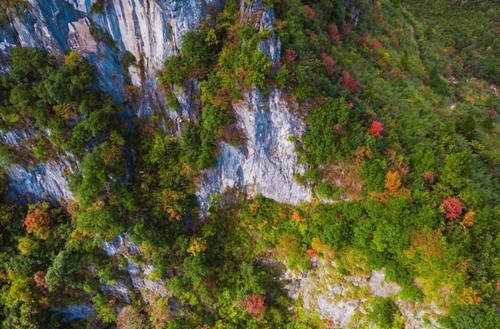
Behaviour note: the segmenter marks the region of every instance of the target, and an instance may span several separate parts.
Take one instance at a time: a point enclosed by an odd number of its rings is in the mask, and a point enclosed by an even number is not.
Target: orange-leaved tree
[[[33,233],[43,238],[48,234],[51,217],[50,212],[44,207],[37,207],[31,206],[24,220],[23,225],[27,233]]]

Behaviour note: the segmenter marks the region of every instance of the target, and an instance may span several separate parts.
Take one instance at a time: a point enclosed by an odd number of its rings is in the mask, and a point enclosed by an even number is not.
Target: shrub
[[[368,133],[373,136],[375,137],[379,137],[383,134],[384,130],[384,126],[381,122],[377,121],[373,121],[370,126],[368,130]]]
[[[45,273],[42,271],[38,271],[34,273],[33,278],[35,285],[42,293],[47,294],[48,292],[49,287],[45,279]]]
[[[10,52],[10,65],[11,69],[4,77],[6,95],[2,109],[6,115],[1,117],[3,124],[11,128],[15,128],[23,122],[32,122],[36,132],[42,135],[41,131],[50,131],[48,139],[55,147],[79,156],[91,140],[104,134],[113,121],[113,116],[116,109],[112,99],[94,91],[94,71],[91,65],[86,63],[81,55],[73,51],[68,52],[64,59],[64,63],[59,62],[42,50],[30,48],[13,48]],[[43,159],[48,155],[43,151],[41,142],[35,149],[37,158]],[[15,113],[15,120],[9,117],[9,112]]]
[[[101,293],[100,293],[95,296],[92,299],[93,304],[97,312],[105,323],[111,323],[115,322],[116,318],[116,314],[113,305],[113,299],[109,300]]]
[[[91,12],[99,14],[102,14],[106,5],[107,0],[96,0],[91,7]]]
[[[443,323],[450,328],[457,329],[467,329],[471,328],[480,329],[490,329],[498,327],[497,314],[494,306],[482,305],[458,305],[451,308],[447,317],[442,320]]]
[[[27,233],[34,233],[42,237],[46,236],[49,230],[49,226],[51,221],[51,216],[49,212],[45,209],[37,207],[31,207],[26,216],[24,220],[23,225]]]
[[[20,157],[16,154],[16,149],[13,147],[9,145],[0,145],[0,166],[5,168],[10,166],[20,161]]]
[[[19,15],[25,10],[28,8],[29,4],[27,0],[3,0],[1,4],[0,5],[0,24],[2,21],[2,9],[6,14],[10,14]]]
[[[127,51],[125,51],[122,55],[120,62],[124,70],[128,70],[129,66],[133,65],[137,65],[137,61],[135,57],[131,52]]]
[[[476,214],[474,211],[468,211],[464,216],[464,217],[461,223],[466,227],[472,227],[474,224],[474,218]]]
[[[328,75],[331,76],[333,75],[335,66],[336,64],[335,60],[327,53],[323,52],[321,55],[322,62],[324,66],[326,69]]]
[[[286,47],[284,56],[285,62],[289,63],[293,63],[297,60],[298,56],[295,50],[287,48]]]
[[[461,201],[458,198],[454,197],[448,197],[442,201],[442,205],[446,213],[446,218],[449,219],[455,219],[459,217],[462,214],[463,210],[463,205]]]
[[[341,35],[337,25],[333,24],[330,24],[328,28],[328,34],[331,41],[335,43],[339,43],[341,40]]]
[[[336,99],[328,98],[322,105],[312,110],[308,115],[306,119],[307,125],[307,129],[302,138],[305,153],[307,154],[307,162],[313,164],[319,165],[319,164],[334,160],[339,160],[349,155],[356,146],[356,131],[349,131],[343,130],[341,136],[336,129],[337,124],[343,127],[348,125],[354,114],[350,111],[349,106],[345,99],[341,98]]]
[[[316,14],[313,8],[309,5],[304,5],[303,7],[306,15],[310,20],[314,20],[316,16]]]
[[[397,307],[393,301],[389,298],[385,298],[377,297],[372,304],[369,312],[368,313],[368,317],[370,320],[381,328],[392,328],[396,318],[396,315],[399,311]]]
[[[374,51],[378,51],[382,46],[382,44],[380,40],[378,39],[374,39],[371,44],[371,46]]]
[[[112,36],[106,31],[99,26],[95,24],[91,24],[90,27],[90,32],[91,34],[97,42],[101,42],[107,45],[108,47],[113,48],[115,47],[115,42]]]
[[[344,87],[345,88],[352,94],[356,93],[358,91],[359,87],[359,83],[349,72],[344,70],[342,73],[342,83]]]
[[[137,311],[131,306],[127,305],[121,309],[117,316],[116,321],[116,325],[117,329],[140,329],[145,328],[145,321],[144,316]]]
[[[382,192],[384,188],[385,176],[386,169],[387,167],[387,163],[385,159],[375,159],[365,161],[362,166],[361,171],[361,175],[364,181],[367,192]]]
[[[388,194],[393,194],[397,193],[401,186],[401,179],[399,173],[395,171],[388,171],[386,175],[385,184],[384,182],[385,189],[390,193]]]
[[[246,312],[250,315],[255,318],[259,318],[263,316],[265,314],[266,310],[265,301],[265,297],[259,294],[253,293],[247,295],[247,297],[240,303],[246,308]]]
[[[50,291],[53,291],[59,287],[63,283],[65,275],[66,263],[66,254],[60,251],[54,259],[51,265],[48,269],[45,276],[45,280],[48,286]]]
[[[422,174],[422,175],[424,179],[428,184],[432,185],[436,182],[436,178],[435,174],[429,171],[427,171]]]

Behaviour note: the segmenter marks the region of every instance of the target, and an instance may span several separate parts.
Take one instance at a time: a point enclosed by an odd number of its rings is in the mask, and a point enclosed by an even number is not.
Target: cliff
[[[149,115],[159,111],[167,113],[175,122],[178,129],[185,120],[193,120],[189,90],[180,90],[176,95],[181,106],[175,113],[165,106],[164,96],[158,85],[157,75],[167,57],[178,52],[184,34],[188,31],[195,30],[209,12],[218,12],[223,4],[217,1],[170,1],[150,0],[106,1],[99,13],[92,10],[95,1],[59,0],[45,1],[30,0],[28,9],[20,15],[11,15],[11,21],[0,28],[0,69],[8,69],[7,57],[9,49],[16,46],[40,47],[60,56],[71,49],[79,51],[95,66],[99,87],[127,106],[131,113],[138,116]],[[291,137],[298,137],[303,129],[303,125],[291,112],[280,91],[274,87],[267,96],[258,90],[248,91],[242,101],[235,105],[238,115],[237,127],[244,132],[245,144],[237,148],[225,143],[220,144],[220,154],[216,168],[207,171],[197,195],[203,215],[207,211],[213,194],[221,192],[228,187],[242,187],[252,194],[261,194],[277,201],[295,204],[301,201],[309,201],[312,193],[294,181],[293,174],[302,172],[304,168],[296,165],[296,155]],[[53,201],[72,198],[67,184],[66,174],[77,169],[77,164],[71,161],[69,156],[38,164],[33,168],[15,165],[8,168],[12,194],[19,198],[34,201],[47,198]],[[248,16],[260,15],[259,24],[261,30],[274,30],[274,13],[272,9],[264,10],[260,1],[249,5],[241,4],[241,12]],[[276,68],[279,64],[281,53],[281,42],[274,32],[268,39],[261,41],[259,49],[269,57]],[[26,137],[20,132],[4,132],[3,142],[14,145]],[[126,53],[132,54],[137,64],[124,67],[120,61]],[[128,84],[138,88],[134,98],[127,97]]]

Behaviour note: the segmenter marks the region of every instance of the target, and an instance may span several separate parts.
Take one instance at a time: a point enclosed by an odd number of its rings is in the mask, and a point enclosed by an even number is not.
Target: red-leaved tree
[[[380,137],[384,131],[384,126],[381,122],[377,121],[373,121],[371,124],[370,128],[368,129],[368,133],[373,136],[376,137]]]
[[[47,294],[48,292],[49,287],[45,279],[45,273],[42,271],[36,271],[38,272],[34,273],[33,278],[35,285],[43,294]]]
[[[316,14],[312,7],[309,5],[304,5],[304,11],[306,15],[310,20],[314,20],[314,19],[316,16]]]
[[[336,123],[334,126],[335,133],[338,135],[343,135],[345,133],[345,129],[344,128],[340,123]]]
[[[342,74],[342,83],[345,88],[352,94],[357,92],[359,88],[359,82],[347,71],[343,71]]]
[[[382,44],[380,40],[378,39],[374,39],[371,43],[372,48],[374,51],[378,51],[382,46]]]
[[[427,171],[422,174],[422,175],[424,179],[427,183],[431,185],[435,183],[436,181],[436,177],[432,172],[428,171]]]
[[[307,248],[306,253],[311,257],[317,256],[317,252],[313,249],[308,249]]]
[[[262,295],[254,293],[250,293],[241,303],[245,307],[248,314],[255,318],[259,318],[263,316],[265,314],[266,310],[265,301],[265,297]]]
[[[328,53],[324,52],[320,54],[322,55],[321,56],[322,62],[326,69],[328,75],[331,76],[333,75],[336,63],[335,61]]]
[[[328,35],[332,42],[339,43],[341,40],[341,34],[337,26],[338,25],[332,24],[328,27]]]
[[[455,219],[459,217],[462,214],[463,210],[463,205],[461,201],[458,198],[454,197],[448,197],[442,201],[442,205],[444,209],[446,212],[446,218],[451,219]]]
[[[286,48],[285,51],[285,61],[289,63],[294,63],[296,60],[298,56],[296,52],[292,49]]]

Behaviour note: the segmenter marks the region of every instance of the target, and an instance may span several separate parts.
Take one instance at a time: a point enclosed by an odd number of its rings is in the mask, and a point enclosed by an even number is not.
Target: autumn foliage
[[[368,133],[373,136],[376,137],[380,137],[384,131],[384,126],[381,122],[377,121],[373,121],[371,124],[370,128],[368,129]]]
[[[118,314],[116,322],[116,327],[119,329],[139,329],[145,327],[145,321],[142,315],[138,312],[131,306],[124,306]]]
[[[182,195],[179,192],[175,191],[164,191],[162,195],[162,200],[163,208],[165,212],[170,218],[171,219],[177,221],[181,220],[182,216],[181,211],[177,205],[179,204],[182,199]]]
[[[436,182],[436,177],[432,172],[428,171],[427,171],[423,173],[422,176],[427,183],[432,185],[433,184]]]
[[[335,133],[338,135],[343,135],[345,133],[345,129],[344,128],[341,124],[337,123],[334,126]]]
[[[307,249],[306,252],[310,257],[314,257],[317,256],[317,252],[313,249]]]
[[[291,215],[291,219],[296,222],[301,222],[305,221],[305,218],[297,212],[295,211],[293,211]]]
[[[397,193],[401,186],[401,179],[399,173],[395,171],[388,171],[386,175],[384,187],[390,195],[393,195]]]
[[[34,273],[33,278],[35,285],[41,292],[45,294],[49,292],[48,291],[49,287],[45,279],[45,273],[42,271],[36,271],[38,272]]]
[[[335,24],[331,24],[328,29],[328,33],[329,37],[332,42],[339,43],[341,40],[341,36],[340,32],[338,28]]]
[[[336,63],[335,61],[328,53],[324,52],[320,54],[322,55],[321,56],[322,62],[324,66],[326,69],[328,75],[331,76],[333,75]]]
[[[312,7],[308,5],[304,5],[304,11],[306,15],[310,20],[314,20],[314,19],[316,16],[316,14]]]
[[[259,318],[263,316],[264,315],[266,310],[265,301],[265,297],[262,295],[254,293],[251,293],[240,303],[245,307],[248,314],[255,318]]]
[[[289,63],[292,63],[296,61],[298,56],[295,50],[287,48],[286,50],[285,48],[285,61]]]
[[[379,39],[375,39],[371,42],[371,46],[374,51],[378,51],[382,46],[382,44],[380,40]]]
[[[449,219],[455,219],[459,217],[462,214],[463,210],[463,205],[461,201],[457,198],[453,197],[448,197],[442,201],[442,205],[446,213],[446,218]]]
[[[359,83],[349,72],[344,70],[342,73],[342,83],[345,88],[352,94],[357,92],[359,88]]]
[[[46,235],[49,229],[50,219],[50,215],[48,211],[37,208],[33,208],[35,209],[30,209],[24,220],[23,224],[26,232],[38,234],[42,236]]]
[[[464,217],[461,223],[462,223],[463,226],[467,227],[471,227],[474,225],[474,221],[475,213],[474,211],[468,211],[464,216]]]

